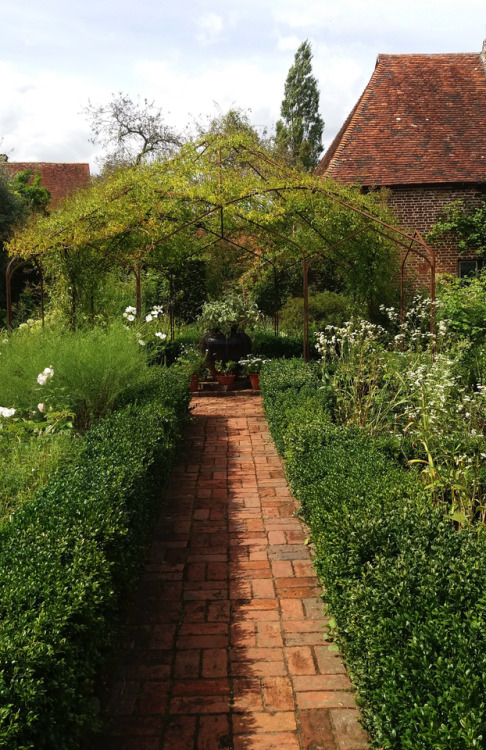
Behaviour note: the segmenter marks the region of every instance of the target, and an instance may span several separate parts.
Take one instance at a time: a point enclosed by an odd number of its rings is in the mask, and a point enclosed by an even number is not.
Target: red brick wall
[[[88,185],[90,181],[90,172],[88,163],[55,163],[33,162],[6,162],[6,167],[8,172],[11,177],[21,171],[30,170],[34,173],[38,171],[41,173],[42,180],[41,184],[49,190],[51,194],[51,207],[55,207],[59,205],[63,198],[77,190]]]
[[[462,200],[474,204],[479,203],[482,193],[477,185],[452,185],[394,186],[390,188],[390,204],[400,224],[410,232],[417,229],[425,239],[427,234],[445,205],[456,200]],[[476,256],[459,255],[455,238],[452,234],[434,245],[436,256],[436,273],[447,273],[456,275],[458,271],[458,260]],[[406,265],[416,273],[418,283],[428,284],[430,278],[427,264],[411,254]]]

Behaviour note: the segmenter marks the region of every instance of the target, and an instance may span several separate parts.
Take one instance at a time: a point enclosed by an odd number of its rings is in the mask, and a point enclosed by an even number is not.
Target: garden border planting
[[[160,373],[160,384],[146,387],[143,394],[130,393],[132,403],[115,411],[87,432],[82,452],[75,463],[60,468],[30,502],[23,505],[0,530],[0,747],[28,750],[78,747],[83,730],[96,718],[96,703],[92,697],[94,677],[103,660],[120,600],[138,570],[147,530],[160,496],[162,484],[170,472],[182,424],[187,416],[189,397],[187,378],[168,370]]]
[[[310,526],[316,567],[325,588],[325,599],[336,626],[335,638],[342,651],[361,703],[366,727],[372,735],[375,748],[413,750],[457,750],[483,747],[486,727],[486,545],[481,528],[456,530],[442,510],[433,508],[417,471],[412,471],[394,436],[374,438],[361,429],[335,425],[331,420],[332,391],[320,381],[317,368],[299,361],[281,361],[268,364],[261,374],[262,394],[271,432],[284,459],[292,490],[302,504],[302,514]]]

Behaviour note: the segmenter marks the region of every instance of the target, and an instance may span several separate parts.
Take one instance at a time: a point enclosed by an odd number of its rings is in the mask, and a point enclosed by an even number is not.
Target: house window
[[[468,277],[473,275],[483,268],[484,264],[483,259],[478,258],[476,259],[459,260],[458,265],[458,276],[461,278]]]

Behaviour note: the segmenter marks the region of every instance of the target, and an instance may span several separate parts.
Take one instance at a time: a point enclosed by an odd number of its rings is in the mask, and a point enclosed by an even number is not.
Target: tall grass
[[[75,415],[76,426],[83,431],[95,420],[106,415],[124,390],[148,378],[148,364],[143,350],[131,333],[120,324],[115,324],[108,328],[74,332],[61,332],[57,330],[27,329],[14,333],[0,348],[0,406],[14,407],[21,413],[36,412],[39,403],[45,404],[46,408],[71,410]],[[43,386],[38,383],[38,375],[47,367],[54,369],[54,375]]]

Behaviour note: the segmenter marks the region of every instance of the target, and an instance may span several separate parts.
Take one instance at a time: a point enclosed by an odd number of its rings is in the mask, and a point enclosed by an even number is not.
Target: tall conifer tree
[[[319,113],[319,95],[317,81],[313,75],[311,63],[312,55],[310,43],[306,40],[300,46],[295,55],[294,63],[290,69],[285,83],[284,98],[281,105],[281,118],[276,125],[276,145],[278,150],[291,165],[303,168],[308,171],[313,171],[319,162],[320,155],[323,149],[322,138],[324,123]]]

